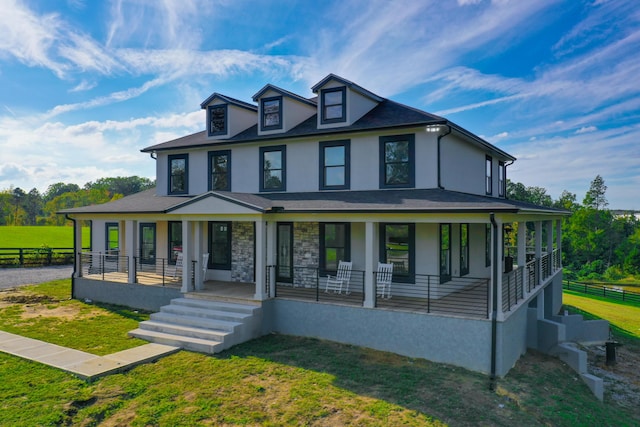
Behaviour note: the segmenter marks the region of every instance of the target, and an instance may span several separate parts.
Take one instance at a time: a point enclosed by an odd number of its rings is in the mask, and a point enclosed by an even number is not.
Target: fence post
[[[24,257],[23,248],[19,248],[19,265],[23,266],[24,264]]]

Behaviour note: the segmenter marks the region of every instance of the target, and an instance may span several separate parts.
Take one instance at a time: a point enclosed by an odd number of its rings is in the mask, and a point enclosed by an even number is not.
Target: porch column
[[[497,293],[495,301],[496,301],[497,305],[496,309],[498,321],[504,320],[504,315],[502,307],[502,280],[504,273],[504,266],[503,262],[504,256],[504,240],[503,225],[505,224],[497,219],[497,242],[493,243],[497,245],[497,259],[492,261],[498,264],[497,272],[497,276],[495,279],[497,284],[496,289]],[[492,269],[492,274],[496,270]]]
[[[547,270],[545,273],[545,277],[550,277],[551,273],[553,270],[553,241],[554,243],[553,234],[553,222],[554,221],[550,220],[545,221],[546,231],[547,260],[548,264],[547,265]]]
[[[523,287],[525,293],[528,288],[527,283],[528,278],[528,274],[526,274],[526,252],[527,230],[527,225],[526,221],[518,221],[517,242],[517,259],[516,261],[518,268],[523,268],[522,272],[523,278]]]
[[[126,221],[119,221],[118,226],[119,231],[118,236],[118,256],[121,257],[126,255],[125,251],[126,239],[127,234],[126,231]],[[125,262],[121,262],[122,258],[118,258],[118,271],[122,273],[126,272],[128,267]]]
[[[557,219],[555,225],[556,233],[555,237],[556,243],[556,248],[558,252],[558,258],[559,262],[557,266],[558,268],[562,268],[562,243],[561,245],[562,239],[562,219]]]
[[[375,293],[374,268],[375,254],[374,250],[375,244],[375,228],[373,222],[365,222],[365,262],[364,291],[365,295],[363,307],[372,308],[375,306]]]
[[[266,263],[263,267],[263,271],[259,271],[256,264],[256,279],[257,281],[257,276],[262,275],[268,282],[270,286],[269,289],[269,297],[275,297],[276,293],[276,259],[277,249],[276,245],[277,239],[277,223],[274,221],[270,221],[266,223],[266,240],[263,245]]]
[[[194,256],[197,261],[196,265],[195,276],[195,290],[202,290],[204,287],[205,276],[204,272],[203,257],[202,258],[203,250],[203,225],[201,221],[196,221],[193,225],[194,230],[193,241],[195,250],[194,251]]]
[[[182,240],[183,238],[182,247],[183,258],[182,279],[182,283],[181,292],[186,294],[189,290],[191,285],[192,261],[194,255],[192,233],[192,221],[182,220]]]
[[[81,256],[83,250],[82,245],[82,225],[81,220],[74,220],[74,245],[76,252],[74,255],[75,265],[75,277],[82,277],[82,254]]]
[[[128,260],[128,283],[136,283],[136,258],[138,242],[138,235],[137,231],[138,221],[134,220],[125,220],[125,254]]]
[[[541,261],[542,255],[542,221],[535,221],[535,256],[537,263],[536,271],[538,279],[538,283],[535,283],[534,286],[537,286],[541,284],[542,274],[542,265]]]
[[[266,299],[265,284],[265,248],[266,228],[264,220],[255,220],[255,275],[254,279],[255,283],[255,290],[254,299],[261,301]]]

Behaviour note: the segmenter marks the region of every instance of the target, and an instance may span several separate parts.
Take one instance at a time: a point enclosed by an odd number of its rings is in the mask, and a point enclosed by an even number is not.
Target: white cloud
[[[582,127],[574,132],[577,134],[581,134],[593,132],[597,130],[597,127],[593,126],[585,126],[587,127]]]
[[[71,92],[81,92],[90,90],[96,87],[97,83],[93,82],[89,82],[86,80],[82,80],[78,85],[68,91]]]

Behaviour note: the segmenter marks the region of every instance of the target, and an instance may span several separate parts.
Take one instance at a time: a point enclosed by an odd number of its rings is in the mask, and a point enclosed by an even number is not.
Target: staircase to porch
[[[151,314],[150,320],[141,322],[138,329],[128,332],[130,336],[156,343],[176,346],[188,350],[209,354],[218,353],[235,345],[250,340],[259,336],[262,313],[262,306],[243,302],[206,298],[190,297],[188,293],[184,298],[173,299],[169,305],[161,307],[159,312]]]

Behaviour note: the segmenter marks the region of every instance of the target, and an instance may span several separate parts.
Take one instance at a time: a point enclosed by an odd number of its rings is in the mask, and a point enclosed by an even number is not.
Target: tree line
[[[609,210],[606,195],[607,187],[603,178],[598,174],[592,182],[581,203],[579,203],[576,194],[564,190],[557,200],[553,200],[542,187],[526,187],[523,183],[507,182],[507,194],[510,199],[524,201],[543,206],[563,209],[573,213],[562,221],[562,242],[563,262],[565,277],[571,279],[584,279],[616,281],[624,278],[640,276],[640,222],[633,212],[623,213]]]
[[[41,193],[35,188],[27,192],[18,187],[0,191],[0,226],[5,225],[19,226],[32,225],[64,225],[67,221],[64,216],[55,214],[58,210],[104,203],[154,187],[156,183],[149,179],[136,176],[126,177],[103,178],[87,183],[81,188],[76,184],[72,184],[60,182],[50,185],[45,192]]]

